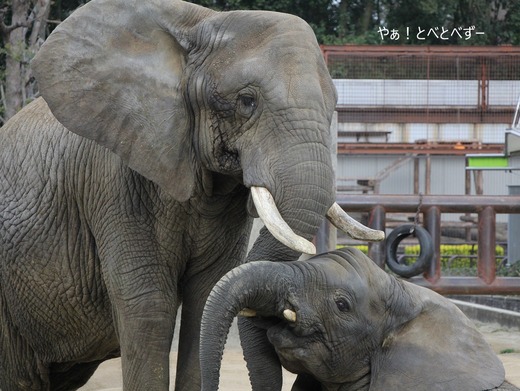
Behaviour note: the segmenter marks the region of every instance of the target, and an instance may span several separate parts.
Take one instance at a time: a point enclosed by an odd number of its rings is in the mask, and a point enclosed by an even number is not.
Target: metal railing
[[[348,212],[369,212],[369,226],[375,229],[384,230],[386,225],[386,213],[423,213],[424,228],[431,234],[434,246],[434,258],[428,269],[422,276],[413,277],[408,280],[443,294],[500,294],[505,295],[520,294],[520,277],[500,277],[496,275],[496,213],[513,214],[520,213],[520,196],[458,196],[450,195],[446,196],[426,195],[421,197],[417,195],[337,195],[337,203]],[[477,277],[442,276],[440,247],[441,243],[441,219],[442,213],[478,213],[478,246]],[[369,257],[381,267],[385,268],[386,242],[371,243],[369,250]]]

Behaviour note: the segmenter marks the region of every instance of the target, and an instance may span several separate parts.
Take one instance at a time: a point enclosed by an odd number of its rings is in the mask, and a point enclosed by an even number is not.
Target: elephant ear
[[[152,0],[93,0],[76,11],[55,29],[33,61],[33,68],[39,84],[41,93],[56,118],[70,131],[93,140],[117,154],[128,166],[159,185],[180,201],[187,200],[194,190],[196,170],[188,110],[185,100],[185,87],[182,76],[197,25],[214,12],[182,1]]]
[[[440,296],[432,301],[427,302],[418,315],[386,338],[380,352],[372,362],[372,378],[370,390],[381,391],[385,390],[444,391],[479,391],[493,389],[503,383],[505,375],[502,363],[482,336],[460,310],[446,299]]]

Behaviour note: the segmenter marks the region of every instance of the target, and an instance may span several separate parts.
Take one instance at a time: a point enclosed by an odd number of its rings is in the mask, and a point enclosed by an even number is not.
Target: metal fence
[[[338,109],[340,123],[357,123],[354,127],[343,128],[357,138],[351,141],[371,141],[371,137],[377,142],[404,142],[423,137],[429,140],[453,141],[477,139],[485,143],[503,143],[503,128],[512,122],[515,107],[520,96],[520,47],[405,46],[367,46],[348,45],[344,46],[322,46],[323,54],[338,91]],[[380,124],[427,124],[410,130]]]
[[[386,213],[421,213],[424,218],[424,226],[432,237],[434,248],[433,262],[421,277],[412,277],[410,281],[432,289],[442,294],[520,294],[520,277],[501,277],[496,275],[496,213],[503,213],[512,214],[520,213],[520,196],[474,196],[470,197],[462,196],[425,196],[421,199],[417,196],[367,195],[337,195],[337,201],[340,206],[349,212],[370,212],[369,224],[372,228],[384,230],[386,226]],[[440,247],[441,243],[441,213],[478,213],[478,246],[477,275],[462,277],[442,276]],[[369,256],[380,266],[384,268],[386,259],[386,242],[372,244],[369,251]]]

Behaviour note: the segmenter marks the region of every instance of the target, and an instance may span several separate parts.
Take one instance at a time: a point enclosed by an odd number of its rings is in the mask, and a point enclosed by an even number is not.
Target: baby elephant
[[[281,363],[286,369],[299,375],[292,390],[318,390],[423,391],[519,390],[504,380],[504,367],[482,336],[460,310],[448,300],[433,291],[393,277],[385,272],[357,249],[349,248],[316,256],[308,260],[284,263],[256,262],[241,266],[228,273],[213,289],[204,311],[201,348],[201,360],[203,379],[203,391],[217,391],[222,350],[232,319],[242,310],[242,315],[253,316],[247,321],[264,332],[274,348],[274,352],[258,352],[259,360],[248,360],[253,389],[281,390]]]

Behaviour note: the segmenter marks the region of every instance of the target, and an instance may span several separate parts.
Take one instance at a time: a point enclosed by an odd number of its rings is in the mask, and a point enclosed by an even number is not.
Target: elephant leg
[[[199,353],[200,332],[202,315],[206,300],[212,288],[224,274],[241,263],[244,258],[247,241],[247,237],[244,237],[235,247],[228,256],[220,257],[224,262],[215,262],[202,273],[192,273],[188,272],[189,277],[183,287],[183,298],[181,324],[179,339],[178,359],[176,375],[176,391],[198,391],[201,387]]]
[[[142,243],[151,243],[143,240],[135,243],[126,243],[126,254],[132,254],[132,256],[117,258],[105,256],[103,262],[103,272],[113,311],[116,331],[120,344],[123,375],[123,387],[125,391],[151,390],[158,391],[167,391],[169,382],[169,356],[174,330],[176,315],[180,300],[177,288],[177,278],[168,265],[152,248],[148,248]]]
[[[321,390],[323,385],[319,382],[311,375],[304,374],[300,374],[295,381],[290,391],[312,391]]]
[[[238,322],[241,344],[246,362],[249,370],[249,374],[253,387],[253,391],[280,391],[282,388],[282,371],[279,359],[273,346],[268,339],[266,330],[258,327],[251,319],[247,318],[239,317]]]
[[[176,311],[171,303],[161,294],[149,294],[144,297],[124,303],[121,308],[116,309],[117,325],[118,332],[121,343],[121,355],[123,375],[123,387],[125,391],[152,390],[167,391],[169,382],[169,357],[174,330]]]
[[[75,390],[83,386],[94,373],[98,367],[104,360],[99,361],[77,364],[70,367],[65,370],[63,370],[51,367],[50,380],[51,385],[50,389],[54,391],[62,391]]]
[[[37,360],[35,352],[14,326],[5,302],[2,298],[2,294],[0,291],[0,390],[14,390],[27,391],[31,390],[40,391],[50,390],[47,368],[42,363]]]
[[[180,333],[179,337],[178,358],[176,374],[176,391],[193,391],[200,390],[201,386],[199,356],[199,351],[200,331],[202,314],[207,297],[214,284],[218,281],[217,277],[208,280],[208,274],[206,273],[202,276],[200,275],[192,277],[183,291],[183,298]]]
[[[177,360],[175,391],[191,391],[200,390],[201,386],[199,358],[199,341],[200,319],[202,312],[203,304],[207,295],[201,292],[199,297],[194,297],[191,293],[183,300]]]

